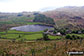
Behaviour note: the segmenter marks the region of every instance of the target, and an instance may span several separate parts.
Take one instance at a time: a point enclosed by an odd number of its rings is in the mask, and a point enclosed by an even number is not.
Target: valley
[[[12,13],[2,13],[1,11],[0,16],[0,56],[66,56],[68,55],[67,52],[72,51],[84,51],[84,22],[83,23],[84,19],[84,15],[82,14],[84,14],[83,10],[84,8],[80,7],[62,7],[64,8],[59,8],[55,10],[51,11],[43,12],[28,12]]]

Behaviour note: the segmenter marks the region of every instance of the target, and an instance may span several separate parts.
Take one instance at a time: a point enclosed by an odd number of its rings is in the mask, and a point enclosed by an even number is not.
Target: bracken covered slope
[[[45,12],[41,13],[45,15],[48,17],[50,17],[54,19],[55,22],[59,27],[60,25],[63,26],[70,24],[75,26],[79,26],[84,27],[84,7],[83,6],[81,7],[69,6],[65,6],[67,7],[58,8],[55,10]]]

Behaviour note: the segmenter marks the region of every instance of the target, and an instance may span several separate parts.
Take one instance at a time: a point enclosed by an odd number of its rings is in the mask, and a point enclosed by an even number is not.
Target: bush
[[[67,36],[64,38],[69,39],[72,37],[70,35],[65,35]]]
[[[21,38],[21,35],[19,35],[18,38]]]
[[[71,32],[77,34],[78,34],[78,31],[76,30],[74,31]]]
[[[72,40],[81,39],[82,37],[75,35],[70,36],[72,35],[66,35],[66,37],[64,38]]]
[[[82,33],[84,33],[84,30],[81,30]]]
[[[64,29],[62,30],[60,30],[60,32],[62,35],[66,35],[66,30]]]
[[[46,41],[51,39],[48,38],[48,34],[43,33],[43,39]]]
[[[54,30],[53,34],[56,34],[58,32]]]

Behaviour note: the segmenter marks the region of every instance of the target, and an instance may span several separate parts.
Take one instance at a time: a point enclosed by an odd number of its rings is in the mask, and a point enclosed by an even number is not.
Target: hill
[[[83,7],[70,6],[65,6],[67,7],[58,8],[54,10],[41,13],[45,15],[48,17],[50,17],[54,19],[54,21],[58,27],[63,27],[61,26],[65,27],[71,25],[75,27],[76,27],[80,26],[81,28],[84,27],[84,21],[83,23],[84,19],[84,7],[82,6]]]
[[[6,29],[11,27],[24,25],[29,24],[39,24],[37,22],[33,22],[33,20],[36,13],[37,15],[37,12],[26,12],[14,13],[10,13],[0,12],[0,31],[6,30]]]

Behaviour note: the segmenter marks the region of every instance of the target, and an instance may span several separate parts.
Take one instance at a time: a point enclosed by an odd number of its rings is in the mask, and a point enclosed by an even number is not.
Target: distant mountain
[[[4,21],[8,20],[7,21],[15,18],[19,19],[17,18],[25,19],[20,17],[30,18],[31,16],[31,18],[35,16],[34,14],[38,12],[24,12],[14,13],[10,13],[0,12],[0,21]]]
[[[41,13],[45,15],[48,17],[49,17],[53,18],[56,24],[57,25],[61,27],[61,26],[65,26],[69,24],[76,26],[81,25],[84,27],[84,6],[79,7],[73,6],[67,6],[59,8],[58,8],[54,10]]]
[[[66,7],[58,8],[55,10],[49,11],[42,13],[45,14],[47,16],[49,16],[53,18],[57,18],[59,16],[68,16],[72,17],[75,16],[79,16],[84,17],[84,8],[82,7],[77,7],[73,6],[75,7],[71,6],[67,7],[69,6]],[[59,17],[58,19],[60,19]]]
[[[39,11],[43,12],[50,11],[56,9],[56,7],[46,7],[44,8],[43,8]]]

